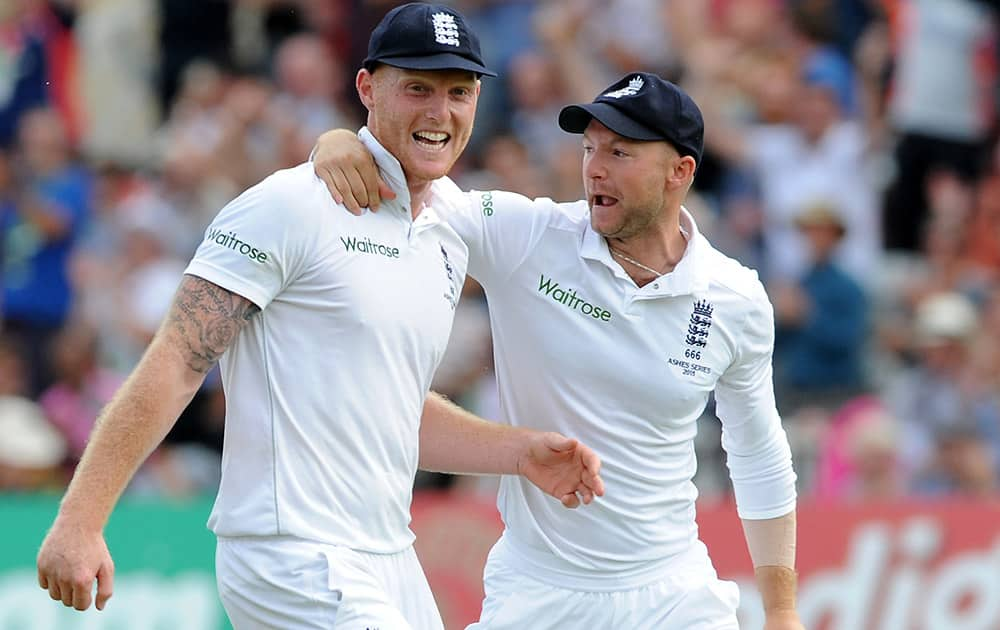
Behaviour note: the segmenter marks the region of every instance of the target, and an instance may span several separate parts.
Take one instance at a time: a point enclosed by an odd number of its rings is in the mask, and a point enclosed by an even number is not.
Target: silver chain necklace
[[[627,262],[656,276],[661,276],[662,272],[647,266],[632,258],[609,244],[609,249],[612,254],[616,255]]]

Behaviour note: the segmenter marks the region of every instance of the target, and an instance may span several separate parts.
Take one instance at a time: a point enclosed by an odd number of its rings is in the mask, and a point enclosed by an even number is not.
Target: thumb
[[[378,181],[378,192],[380,197],[386,199],[395,199],[397,195],[385,182],[381,176],[379,176]]]
[[[577,440],[564,436],[558,433],[549,433],[546,437],[546,446],[552,450],[562,452],[571,450],[577,446]]]
[[[111,597],[113,593],[114,571],[114,567],[110,560],[102,564],[97,574],[98,589],[95,603],[97,610],[103,610],[107,602]]]

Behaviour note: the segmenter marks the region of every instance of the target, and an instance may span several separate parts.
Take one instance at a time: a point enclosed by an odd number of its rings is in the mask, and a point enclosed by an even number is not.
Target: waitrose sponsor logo
[[[400,258],[400,251],[398,247],[393,247],[378,243],[366,238],[348,237],[339,237],[348,252],[357,252],[367,254],[379,255],[391,258]]]
[[[227,233],[217,228],[210,228],[207,233],[206,240],[240,253],[255,262],[264,263],[268,260],[267,253],[261,250],[249,243],[240,239],[236,233],[231,231]]]
[[[598,320],[607,322],[611,320],[612,315],[607,309],[597,306],[578,296],[576,289],[568,289],[561,287],[559,283],[541,274],[540,277],[538,291],[557,302],[575,311]]]

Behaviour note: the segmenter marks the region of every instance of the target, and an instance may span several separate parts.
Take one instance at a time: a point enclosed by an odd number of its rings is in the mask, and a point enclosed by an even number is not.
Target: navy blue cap
[[[369,69],[379,63],[401,68],[419,70],[466,70],[495,78],[496,73],[485,67],[481,54],[478,38],[468,26],[462,15],[453,9],[440,5],[420,3],[411,3],[397,7],[386,14],[373,31],[369,41],[368,54],[362,65]]]
[[[638,72],[629,74],[610,86],[591,103],[570,105],[562,109],[559,115],[559,126],[569,133],[583,133],[591,120],[595,119],[614,132],[627,138],[643,141],[666,141],[672,144],[681,155],[691,155],[700,166],[704,145],[704,123],[700,109],[686,93],[674,84],[650,73]]]

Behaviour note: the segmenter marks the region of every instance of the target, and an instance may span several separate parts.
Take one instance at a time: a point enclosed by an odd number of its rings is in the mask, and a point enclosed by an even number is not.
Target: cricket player
[[[357,90],[370,115],[361,135],[397,198],[381,214],[356,217],[336,207],[309,163],[274,174],[233,201],[216,217],[186,271],[170,311],[139,365],[102,415],[38,556],[39,585],[67,606],[87,610],[97,580],[96,608],[103,608],[112,592],[113,564],[101,532],[116,501],[140,463],[165,436],[210,369],[220,358],[227,405],[222,481],[208,524],[218,537],[216,564],[219,593],[235,628],[440,630],[442,621],[412,547],[409,507],[416,469],[526,475],[553,503],[573,507],[603,493],[595,453],[564,436],[484,422],[439,399],[425,406],[432,375],[445,350],[468,259],[467,246],[441,217],[450,214],[451,185],[444,177],[469,141],[482,75],[487,74],[477,40],[459,13],[437,5],[411,4],[390,11],[373,33],[365,66],[357,75]]]
[[[516,477],[502,479],[498,502],[506,529],[488,557],[482,618],[468,630],[560,629],[564,628],[678,630],[737,628],[738,587],[719,579],[696,529],[694,484],[696,423],[714,390],[737,503],[766,613],[766,630],[802,630],[795,608],[795,480],[789,446],[774,402],[771,360],[774,330],[772,307],[756,273],[712,248],[682,204],[703,152],[703,121],[698,105],[676,86],[650,73],[631,73],[606,89],[592,103],[567,106],[558,117],[563,130],[582,135],[585,201],[565,204],[503,192],[457,193],[449,223],[469,246],[469,274],[483,285],[489,302],[502,419],[514,426],[532,426],[576,435],[600,451],[608,495],[583,511],[560,511],[539,491]],[[350,132],[325,133],[316,150],[316,170],[352,209],[376,201],[377,171]],[[336,182],[366,181],[354,190]]]

